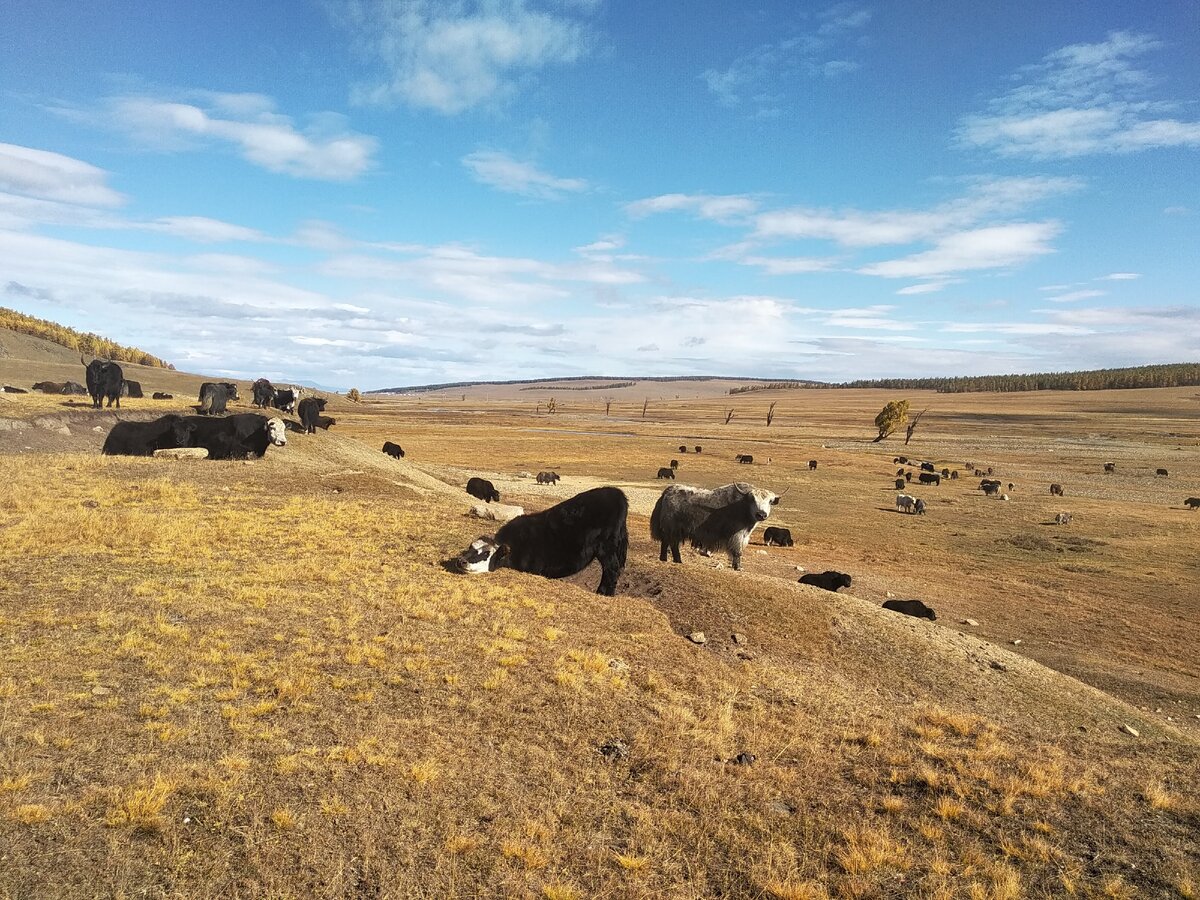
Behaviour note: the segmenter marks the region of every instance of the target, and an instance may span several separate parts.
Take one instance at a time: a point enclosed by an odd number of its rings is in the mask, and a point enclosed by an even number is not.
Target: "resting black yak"
[[[925,618],[931,621],[935,621],[937,617],[935,611],[920,600],[912,599],[889,599],[882,604],[883,608],[901,613],[912,617]]]
[[[799,583],[812,585],[834,593],[843,587],[850,587],[852,582],[850,575],[831,570],[821,573],[807,573],[798,579]]]
[[[483,536],[447,565],[458,572],[476,574],[506,568],[550,578],[562,578],[578,573],[597,559],[603,573],[596,593],[611,596],[615,594],[618,579],[625,566],[628,546],[627,524],[628,502],[623,492],[616,487],[601,487],[586,491],[542,512],[519,516],[502,526],[494,537]]]

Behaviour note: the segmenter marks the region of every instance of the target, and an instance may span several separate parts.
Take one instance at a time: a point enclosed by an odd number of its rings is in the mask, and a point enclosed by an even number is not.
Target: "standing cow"
[[[228,402],[239,398],[236,384],[228,382],[206,382],[201,385],[199,393],[199,411],[201,415],[223,415],[227,412],[226,407]]]
[[[656,477],[658,479],[666,479],[675,480],[675,470],[670,467],[660,467]]]
[[[320,413],[324,411],[327,401],[323,398],[310,398],[300,400],[298,407],[298,413],[301,421],[302,429],[306,434],[315,434],[319,423]]]
[[[269,380],[265,378],[259,378],[252,384],[253,405],[257,408],[265,409],[271,406],[275,396],[275,389]]]
[[[86,364],[81,354],[80,361],[86,368],[86,384],[94,408],[100,409],[103,401],[107,401],[106,406],[120,408],[121,389],[124,379],[122,367],[115,362],[96,359]]]
[[[672,485],[665,489],[654,507],[650,520],[650,537],[660,542],[660,561],[666,561],[669,550],[675,563],[681,563],[680,544],[688,540],[697,548],[711,552],[722,550],[728,553],[733,569],[740,569],[741,556],[754,528],[769,517],[771,507],[779,502],[779,497],[773,493],[739,482],[708,490],[682,485]]]
[[[488,503],[500,501],[500,494],[490,481],[477,477],[473,477],[468,480],[466,487],[466,491],[473,496]]]
[[[404,457],[405,453],[402,447],[398,444],[391,441],[388,441],[383,444],[382,452],[394,458],[399,459]]]

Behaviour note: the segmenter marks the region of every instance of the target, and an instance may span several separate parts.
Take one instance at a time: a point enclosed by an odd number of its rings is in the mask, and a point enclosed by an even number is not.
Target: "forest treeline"
[[[867,388],[901,390],[932,390],[943,393],[988,392],[1020,392],[1046,390],[1100,390],[1191,386],[1200,385],[1200,363],[1177,363],[1169,364],[1066,372],[906,379],[901,378],[861,380],[839,383],[827,383],[792,381],[741,386],[730,390],[730,394],[779,389],[802,388]]]
[[[173,370],[174,366],[138,348],[125,346],[93,333],[83,333],[51,321],[41,319],[0,306],[0,328],[50,341],[87,356]]]
[[[551,389],[557,390],[572,391],[608,390],[629,387],[635,385],[636,381],[623,381],[606,384],[578,386],[557,385]],[[547,389],[543,386],[539,385],[524,387],[520,388],[521,391],[542,391]]]

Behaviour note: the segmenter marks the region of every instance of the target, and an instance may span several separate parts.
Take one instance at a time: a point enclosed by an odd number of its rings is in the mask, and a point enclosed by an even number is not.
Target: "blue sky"
[[[621,2],[614,0],[354,0],[173,3],[57,2],[6,4],[0,22],[0,304],[147,348],[187,370],[366,389],[427,382],[552,376],[726,374],[827,379],[1076,369],[1200,359],[1200,7],[1194,2],[963,3]]]

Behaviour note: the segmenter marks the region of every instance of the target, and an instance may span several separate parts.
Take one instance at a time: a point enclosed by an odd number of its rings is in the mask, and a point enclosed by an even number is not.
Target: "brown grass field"
[[[726,397],[714,385],[623,388],[606,418],[602,393],[483,389],[329,404],[338,425],[246,464],[105,458],[97,453],[114,415],[52,396],[0,396],[0,897],[534,897],[547,898],[1196,897],[1200,875],[1200,516],[1181,502],[1200,493],[1200,393],[1196,389],[1058,394],[905,395],[927,413],[908,449],[896,438],[872,445],[871,418],[895,392],[805,390]],[[615,599],[595,596],[596,567],[560,583],[512,572],[466,578],[439,565],[490,526],[463,515],[474,501],[460,489],[471,474],[493,479],[505,499],[536,510],[599,483],[623,486],[631,500],[629,563]],[[795,548],[748,547],[744,572],[688,551],[683,566],[659,563],[647,527],[657,468],[679,458],[679,481],[710,487],[740,479],[787,494],[768,522],[792,529]],[[1008,502],[984,498],[972,477],[910,491],[930,504],[924,518],[894,512],[896,454],[962,470],[968,460],[1015,485]],[[200,379],[178,372],[142,372],[146,390],[175,390],[179,402],[125,401],[123,418],[181,410]],[[796,584],[797,568],[851,572],[855,587],[839,596]],[[886,596],[923,598],[939,612],[936,624],[880,610]],[[20,384],[68,372],[4,358],[0,378]],[[564,482],[545,488],[518,473],[555,469]],[[377,452],[388,438],[405,446],[403,462]],[[1049,525],[1057,511],[1073,513],[1070,526]],[[560,412],[534,413],[553,394]]]

